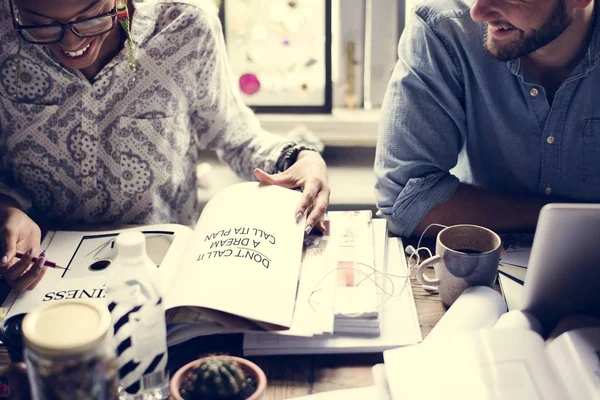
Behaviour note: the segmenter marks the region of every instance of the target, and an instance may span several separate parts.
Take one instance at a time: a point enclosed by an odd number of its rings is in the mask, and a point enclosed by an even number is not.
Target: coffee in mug
[[[420,263],[416,271],[416,277],[419,283],[427,289],[437,290],[444,304],[449,307],[466,288],[473,286],[492,286],[496,279],[501,249],[501,239],[496,233],[484,227],[473,225],[454,225],[446,228],[438,233],[436,241],[436,255]],[[425,269],[434,266],[436,277],[432,279],[424,275]]]

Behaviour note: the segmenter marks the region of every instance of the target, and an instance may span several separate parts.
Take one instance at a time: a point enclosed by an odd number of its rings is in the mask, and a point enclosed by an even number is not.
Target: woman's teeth
[[[90,47],[91,45],[91,41],[87,46],[75,52],[71,52],[64,50],[63,49],[63,53],[70,57],[74,57],[73,58],[82,56]]]

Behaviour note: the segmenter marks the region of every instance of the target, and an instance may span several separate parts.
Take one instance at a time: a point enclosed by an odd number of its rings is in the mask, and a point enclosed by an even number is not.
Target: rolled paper
[[[487,328],[492,328],[501,316],[507,311],[507,307],[502,295],[490,287],[484,286],[474,286],[466,289],[457,299],[435,326],[426,338],[426,342],[436,337],[444,338],[448,336],[470,331]]]

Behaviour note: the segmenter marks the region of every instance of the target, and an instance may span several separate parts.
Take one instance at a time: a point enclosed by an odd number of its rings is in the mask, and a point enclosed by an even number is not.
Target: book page
[[[586,400],[587,399],[600,399],[600,327],[587,327],[569,331],[562,334],[548,344],[546,351],[563,383],[570,399]]]
[[[296,223],[295,210],[302,196],[300,192],[276,186],[266,186],[251,182],[246,182],[227,187],[212,198],[204,209],[195,229],[189,250],[184,257],[182,265],[171,283],[166,300],[166,307],[195,306],[209,308],[269,324],[285,327],[291,326],[298,283],[304,230],[304,219]]]
[[[385,351],[384,356],[386,373],[393,399],[436,399],[521,400],[563,400],[568,398],[558,380],[546,356],[543,339],[536,333],[524,330],[492,329],[484,329],[446,338],[439,337],[432,341],[427,340],[420,345]]]
[[[180,263],[181,255],[192,235],[192,230],[185,226],[173,224],[161,224],[106,231],[52,231],[47,234],[41,244],[41,249],[46,249],[48,258],[63,268],[48,268],[43,278],[35,289],[21,293],[11,292],[3,306],[7,308],[7,319],[17,314],[25,313],[46,302],[70,299],[99,299],[104,301],[105,280],[110,270],[112,262],[118,253],[113,241],[119,233],[130,230],[142,231],[146,238],[147,255],[157,264],[157,283],[168,282]]]

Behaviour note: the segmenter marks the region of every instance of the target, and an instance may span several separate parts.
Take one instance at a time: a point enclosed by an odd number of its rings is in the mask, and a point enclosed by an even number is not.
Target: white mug
[[[454,225],[446,228],[438,233],[436,241],[436,254],[418,265],[416,272],[416,279],[425,289],[438,291],[443,302],[446,306],[450,306],[466,288],[473,286],[492,286],[496,279],[501,250],[501,238],[494,232],[484,227],[473,225]],[[434,266],[436,278],[429,278],[424,274],[425,270],[432,266]]]

